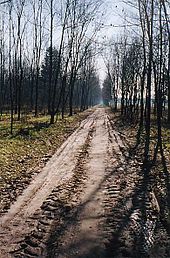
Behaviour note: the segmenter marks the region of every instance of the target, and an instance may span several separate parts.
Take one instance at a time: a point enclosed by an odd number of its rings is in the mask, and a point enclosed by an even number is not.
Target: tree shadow
[[[87,252],[81,256],[77,253],[71,254],[71,250],[79,250],[79,247],[85,243],[86,239],[80,239],[74,243],[70,242],[67,246],[64,246],[64,253],[69,254],[69,258],[73,257],[82,258],[89,258],[98,257],[105,258],[118,257],[121,252],[122,257],[147,257],[147,251],[145,251],[144,246],[146,245],[146,241],[144,231],[149,218],[152,220],[152,215],[158,216],[152,213],[152,211],[148,210],[149,194],[151,191],[152,179],[149,175],[150,169],[142,167],[140,172],[143,177],[139,185],[137,185],[135,190],[124,198],[120,196],[118,198],[117,204],[112,207],[112,213],[113,217],[109,215],[105,217],[106,223],[112,223],[114,227],[109,240],[109,244],[106,240],[105,246],[95,249],[99,251],[97,254],[94,248],[87,250]],[[88,202],[90,202],[98,191],[102,188],[103,184],[115,173],[121,173],[116,169],[121,166],[117,166],[114,170],[104,177],[94,192],[92,192],[88,200],[80,205],[76,206],[71,212],[62,217],[63,223],[60,227],[56,226],[50,236],[47,243],[47,251],[48,257],[57,257],[56,252],[59,239],[72,227],[73,228],[77,226],[79,216]],[[123,231],[127,229],[132,220],[131,217],[135,211],[141,212],[138,218],[139,222],[136,223],[138,227],[137,232],[133,232],[134,236],[134,242],[130,249],[125,245],[124,241],[121,240]],[[126,208],[131,199],[132,207]],[[124,190],[124,186],[121,186],[120,192]],[[88,240],[90,242],[90,235]],[[110,203],[111,207],[113,205]]]
[[[38,123],[39,122],[35,123],[34,123],[32,127],[27,127],[19,129],[16,135],[14,136],[17,136],[28,137],[32,135],[32,132],[36,132],[34,131],[38,132],[43,129],[48,128],[50,127],[50,123],[46,122],[42,122]]]

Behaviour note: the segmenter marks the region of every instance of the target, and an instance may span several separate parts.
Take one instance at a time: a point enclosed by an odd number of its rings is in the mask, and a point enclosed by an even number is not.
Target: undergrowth
[[[59,117],[55,124],[51,125],[49,123],[49,116],[42,116],[37,118],[29,116],[24,120],[23,119],[19,122],[15,121],[13,135],[10,135],[10,123],[9,116],[5,115],[4,117],[1,117],[0,126],[0,211],[6,210],[9,206],[11,201],[15,200],[16,198],[29,183],[37,167],[43,166],[57,149],[75,129],[80,124],[78,123],[88,115],[90,111],[74,115],[73,117],[67,117],[63,120]]]

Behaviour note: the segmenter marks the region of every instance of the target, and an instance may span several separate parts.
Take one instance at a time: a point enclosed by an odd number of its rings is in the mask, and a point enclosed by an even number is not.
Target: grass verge
[[[93,110],[89,110],[82,113],[77,114],[72,117],[67,117],[63,120],[59,119],[53,126],[48,124],[49,119],[46,115],[38,118],[27,118],[27,120],[15,123],[13,137],[9,133],[9,120],[6,118],[0,121],[0,210],[2,214],[9,208],[11,203],[16,200],[17,196],[22,193],[23,189],[29,184],[35,174],[40,172],[42,168],[57,149],[75,129],[79,126],[80,122],[88,116]]]

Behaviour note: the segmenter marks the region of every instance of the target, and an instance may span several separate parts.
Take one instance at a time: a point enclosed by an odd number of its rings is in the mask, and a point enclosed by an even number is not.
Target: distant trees
[[[2,116],[4,106],[5,94],[5,78],[7,70],[6,72],[5,68],[5,58],[4,37],[5,36],[4,33],[5,33],[4,30],[4,20],[2,15],[2,17],[0,31],[0,113]]]
[[[42,60],[41,73],[41,89],[42,93],[40,94],[41,98],[44,98],[43,106],[47,108],[48,112],[48,114],[50,114],[50,110],[52,97],[52,85],[54,85],[56,72],[58,61],[58,51],[56,48],[52,48],[52,51],[50,46],[48,49],[47,47],[45,54],[43,62]]]
[[[6,10],[8,14],[8,17],[2,14],[0,21],[0,88],[0,109],[1,115],[5,112],[11,111],[11,134],[14,115],[20,120],[23,112],[34,112],[34,116],[38,116],[39,112],[47,112],[51,117],[51,123],[55,122],[55,115],[61,112],[63,118],[66,111],[71,115],[74,113],[74,108],[83,110],[92,104],[99,100],[100,90],[99,82],[95,67],[94,57],[88,55],[93,48],[93,41],[98,31],[99,27],[94,20],[100,6],[100,1],[96,0],[88,0],[83,2],[80,0],[67,0],[61,1],[60,5],[56,5],[55,1],[33,0],[15,0],[5,2],[0,12]],[[93,65],[90,67],[92,61]]]
[[[107,75],[103,83],[102,93],[103,103],[106,105],[108,105],[112,98],[111,94],[112,88],[112,83],[111,79],[109,75]]]
[[[103,91],[108,92],[112,94],[112,99],[116,105],[117,99],[117,95],[120,101],[121,113],[123,117],[129,121],[134,121],[139,122],[137,137],[137,146],[141,141],[141,137],[145,132],[145,150],[144,155],[145,163],[151,162],[150,144],[151,130],[151,121],[154,115],[156,116],[157,126],[157,144],[156,144],[153,162],[156,158],[159,149],[163,159],[162,136],[162,120],[165,119],[169,124],[170,102],[169,104],[170,80],[169,74],[170,70],[170,39],[169,20],[167,12],[169,6],[168,2],[163,0],[159,1],[157,0],[147,1],[141,0],[143,1],[135,1],[135,8],[138,7],[138,36],[132,37],[127,36],[121,37],[118,42],[113,43],[110,52],[111,57],[107,63],[106,61],[107,75],[103,85]]]
[[[95,67],[95,61],[94,59],[95,57],[93,52],[92,49],[89,49],[89,51],[85,53],[84,60],[80,69],[79,84],[79,88],[77,91],[81,92],[80,93],[79,101],[80,105],[80,110],[82,111],[86,109],[90,106],[100,103],[101,99],[101,92],[99,80]]]

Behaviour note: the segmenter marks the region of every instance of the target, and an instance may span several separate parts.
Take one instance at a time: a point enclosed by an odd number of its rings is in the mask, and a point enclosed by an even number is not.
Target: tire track
[[[41,228],[37,232],[42,231],[46,235],[48,235],[52,223],[52,219],[54,216],[56,211],[61,208],[61,201],[59,201],[60,205],[56,207],[53,205],[49,206],[49,210],[44,213],[51,212],[51,215],[47,214],[50,218],[46,218],[45,214],[42,214],[43,207],[42,204],[51,193],[62,193],[66,190],[70,195],[70,190],[74,193],[74,180],[80,181],[81,176],[78,171],[79,171],[89,146],[95,125],[95,120],[97,111],[96,111],[82,122],[79,128],[72,134],[51,159],[41,173],[37,176],[29,187],[24,191],[23,195],[19,197],[17,202],[12,206],[8,213],[1,217],[0,236],[0,240],[1,244],[0,249],[0,258],[12,257],[12,252],[9,256],[9,252],[17,249],[21,249],[27,250],[26,245],[28,245],[28,241],[22,243],[24,237],[29,235],[34,228]],[[29,246],[27,255],[37,256],[35,252],[39,253],[41,248],[37,247],[33,240],[33,246]],[[44,228],[48,228],[47,232],[44,232]],[[26,257],[21,254],[17,257]],[[68,183],[68,189],[66,187]],[[17,245],[21,242],[21,244]]]
[[[127,151],[129,144],[125,136],[121,133],[116,131],[114,127],[114,123],[110,121],[109,116],[107,122],[109,133],[108,157],[110,157],[107,164],[115,164],[114,166],[110,165],[106,168],[106,173],[110,175],[109,179],[105,186],[106,190],[106,196],[104,204],[105,208],[106,216],[105,229],[108,235],[107,250],[107,257],[142,257],[169,257],[165,252],[169,253],[168,243],[170,244],[169,238],[164,229],[164,234],[165,240],[163,249],[159,248],[160,244],[156,241],[156,237],[160,242],[160,238],[157,235],[160,227],[159,214],[159,207],[152,187],[154,184],[154,179],[152,175],[148,176],[141,166],[141,163],[136,156],[130,156]]]
[[[46,257],[52,252],[51,243],[62,234],[61,229],[64,230],[65,225],[69,217],[70,217],[74,210],[75,203],[72,202],[73,197],[75,194],[77,199],[80,194],[82,186],[86,178],[86,174],[84,169],[84,165],[88,156],[91,140],[94,133],[95,127],[93,126],[89,132],[88,136],[81,150],[77,156],[77,162],[74,170],[74,174],[71,180],[55,188],[41,207],[42,210],[41,215],[38,216],[38,223],[36,228],[28,235],[26,235],[24,240],[19,244],[18,249],[13,251],[12,253],[14,257]],[[34,219],[37,219],[35,215]]]
[[[54,159],[61,155],[61,159],[59,159],[62,164],[57,168],[62,174],[52,177],[53,183],[53,187],[45,193],[46,198],[42,197],[40,208],[29,214],[24,221],[29,229],[23,234],[21,234],[12,244],[10,256],[0,256],[1,257],[28,257],[89,258],[98,257],[102,258],[125,257],[133,258],[158,257],[157,254],[161,258],[170,256],[170,251],[168,254],[169,239],[159,219],[159,209],[152,185],[156,182],[152,174],[148,176],[142,169],[139,157],[133,156],[128,153],[129,142],[125,135],[117,130],[110,118],[103,109],[98,108],[89,118],[85,120],[72,136],[71,140],[64,144]],[[22,219],[18,216],[13,222],[12,228],[17,227],[12,233],[14,236]],[[159,247],[160,243],[159,233],[162,233],[165,248],[161,251]],[[11,229],[6,227],[2,236]],[[6,246],[5,252],[9,254],[9,248]],[[70,163],[66,164],[67,161],[68,155]],[[51,168],[55,170],[53,162]]]
[[[105,121],[106,117],[102,108],[97,115],[96,122],[96,130],[93,137],[89,151],[89,157],[85,165],[87,176],[87,178],[84,185],[83,190],[78,199],[76,193],[72,198],[77,198],[75,206],[71,209],[70,216],[68,221],[65,221],[61,236],[59,236],[54,232],[57,232],[57,228],[53,230],[54,234],[50,243],[48,253],[46,257],[70,258],[77,257],[86,258],[103,257],[105,251],[104,246],[104,239],[103,232],[100,228],[100,224],[102,224],[103,217],[104,217],[102,204],[103,196],[103,183],[105,180],[105,163],[106,151],[108,142],[108,138]]]

